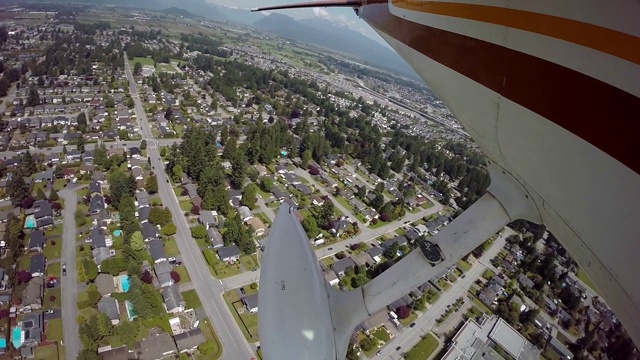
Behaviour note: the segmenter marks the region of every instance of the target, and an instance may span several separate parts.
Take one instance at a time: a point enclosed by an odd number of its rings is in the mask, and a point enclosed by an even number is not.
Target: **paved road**
[[[30,148],[31,154],[42,153],[46,155],[51,154],[61,154],[63,150],[63,146],[53,146],[55,147],[40,149],[34,148]],[[131,147],[140,145],[140,141],[133,141],[130,140],[126,141],[118,142],[114,142],[104,143],[107,148]],[[158,146],[170,146],[175,142],[180,143],[182,139],[159,139],[155,140]],[[0,152],[0,158],[5,159],[9,159],[15,156],[17,152],[11,151]],[[92,150],[98,145],[95,143],[89,143],[85,145],[85,150]],[[68,150],[75,149],[75,145],[67,146]]]
[[[78,331],[77,317],[78,313],[77,304],[77,285],[76,256],[76,224],[74,214],[76,210],[77,200],[77,195],[74,184],[71,184],[59,192],[59,196],[65,200],[65,207],[63,210],[64,221],[63,226],[63,242],[62,259],[66,263],[67,275],[62,277],[62,306],[64,338],[66,358],[69,360],[75,360],[82,347]]]
[[[407,328],[388,343],[381,351],[380,359],[394,358],[398,358],[401,353],[407,352],[420,341],[422,336],[430,331],[435,326],[435,322],[445,310],[447,305],[451,304],[456,301],[460,296],[465,297],[468,290],[473,283],[484,271],[489,260],[496,256],[504,246],[508,236],[514,233],[511,229],[505,228],[506,231],[495,241],[491,248],[487,250],[479,260],[475,262],[466,274],[465,278],[461,278],[442,294],[438,300],[424,313],[416,319],[414,328]],[[399,352],[394,349],[401,345],[401,349]]]
[[[243,360],[250,359],[256,355],[245,339],[222,296],[223,290],[222,283],[211,276],[203,256],[196,242],[191,238],[189,225],[184,217],[177,198],[170,184],[165,172],[159,171],[157,175],[159,184],[159,194],[164,205],[172,211],[174,222],[177,228],[176,238],[178,247],[184,263],[187,269],[207,315],[213,324],[223,347],[223,359]],[[153,140],[153,136],[143,107],[138,94],[136,86],[127,57],[125,55],[125,70],[129,82],[131,94],[135,104],[135,109],[143,137],[148,143],[147,152],[151,159],[152,164],[157,169],[163,169],[164,165],[160,160],[159,151]]]

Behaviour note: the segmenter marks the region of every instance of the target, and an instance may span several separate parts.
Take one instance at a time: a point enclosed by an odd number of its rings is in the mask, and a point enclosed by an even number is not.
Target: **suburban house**
[[[218,250],[218,255],[221,260],[225,262],[231,262],[239,260],[241,252],[237,245],[230,245],[232,246],[228,246],[220,247]]]
[[[380,247],[384,250],[385,250],[394,244],[398,243],[398,246],[407,245],[407,239],[405,236],[401,235],[400,236],[396,236],[393,238],[387,240],[380,244]]]
[[[154,360],[171,358],[175,358],[178,352],[175,343],[169,334],[163,332],[163,333],[154,336],[150,336],[139,342],[135,346],[134,353],[137,354],[137,360]]]
[[[554,353],[558,355],[559,359],[565,360],[569,360],[573,359],[574,355],[567,347],[554,337],[550,336],[547,343],[547,348],[551,349]]]
[[[165,309],[169,313],[175,313],[184,311],[186,304],[182,297],[178,287],[175,283],[171,285],[163,288],[162,291],[162,296],[164,300]]]
[[[101,189],[102,184],[100,182],[96,181],[92,181],[89,185],[89,193],[90,195],[97,194],[102,194],[102,187]]]
[[[154,271],[160,287],[165,287],[169,286],[173,284],[173,280],[171,277],[172,265],[168,261],[164,260],[157,262],[154,266]]]
[[[114,276],[106,273],[100,273],[96,278],[94,282],[96,285],[98,292],[103,296],[107,296],[113,293],[117,290],[114,279]]]
[[[143,223],[142,224],[142,230],[141,232],[143,236],[144,241],[148,242],[152,240],[156,240],[158,236],[157,229],[154,225],[149,222],[145,222]]]
[[[43,231],[39,230],[35,230],[30,234],[29,239],[28,250],[31,251],[37,251],[39,252],[43,250],[46,244],[46,239],[45,234]]]
[[[239,214],[242,221],[246,223],[249,219],[253,218],[253,215],[248,207],[244,206],[240,206],[238,209]]]
[[[44,276],[44,273],[46,264],[46,260],[44,254],[40,253],[37,253],[31,257],[30,264],[30,271],[33,277],[39,277]]]
[[[32,309],[37,309],[41,308],[43,299],[44,291],[44,283],[45,281],[43,277],[35,277],[30,281],[22,292],[22,306],[31,306]]]
[[[136,204],[139,208],[142,207],[146,207],[150,206],[150,201],[149,194],[145,191],[140,191],[135,193],[136,203]]]
[[[183,332],[174,336],[175,341],[179,352],[181,353],[195,351],[200,344],[206,342],[206,339],[200,328],[195,328],[188,331]]]
[[[338,284],[339,283],[339,279],[335,272],[331,271],[323,271],[323,274],[326,281],[332,286],[334,286]]]
[[[345,276],[346,269],[350,267],[355,268],[356,264],[350,257],[346,257],[332,264],[331,268],[339,278],[341,278]]]
[[[138,209],[137,214],[138,212],[138,219],[139,219],[141,223],[149,221],[148,220],[151,209],[151,207],[146,206],[148,207],[143,207]]]
[[[96,215],[106,208],[104,199],[102,195],[97,194],[93,196],[92,196],[90,200],[90,207],[89,205],[91,215]]]
[[[367,250],[367,252],[376,263],[379,263],[382,259],[382,255],[383,251],[380,248],[376,247],[372,247],[371,249]]]
[[[162,261],[167,260],[167,258],[162,241],[158,240],[152,240],[148,242],[149,246],[149,250],[153,259],[156,264]]]
[[[44,333],[44,326],[45,324],[43,311],[38,313],[30,313],[26,315],[22,322],[22,329],[25,335],[21,350],[21,356],[27,357],[30,355],[23,355],[23,349],[28,354],[33,352],[33,348],[37,346],[42,342],[42,338]]]
[[[119,324],[120,320],[120,313],[118,301],[114,298],[109,297],[104,295],[99,301],[97,305],[99,312],[107,315],[113,325]]]
[[[198,215],[198,220],[200,224],[204,225],[207,230],[211,228],[216,228],[220,226],[220,221],[221,222],[218,214],[216,211],[206,210],[201,210],[199,216]]]
[[[529,288],[533,288],[535,285],[533,281],[524,274],[520,274],[517,280],[520,285]]]
[[[207,230],[207,234],[212,244],[212,248],[215,249],[222,247],[224,244],[223,238],[218,229],[214,228],[210,228]]]
[[[348,228],[348,224],[346,221],[342,220],[337,220],[332,223],[331,228],[329,231],[336,236],[341,236],[346,229]]]
[[[115,255],[115,250],[110,250],[109,248],[105,247],[101,247],[99,248],[94,248],[92,251],[93,258],[96,265],[100,268],[101,263],[105,260]]]
[[[260,236],[264,235],[266,229],[264,224],[263,223],[260,219],[256,217],[253,217],[246,221],[246,224],[252,232],[254,236]]]
[[[249,295],[242,297],[242,301],[246,308],[250,313],[257,313],[258,311],[258,295],[256,292],[255,294]]]

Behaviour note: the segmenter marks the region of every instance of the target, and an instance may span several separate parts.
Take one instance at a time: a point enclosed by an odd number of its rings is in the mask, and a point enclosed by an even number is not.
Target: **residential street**
[[[77,303],[77,285],[76,256],[76,224],[74,214],[76,210],[77,198],[76,188],[75,184],[70,184],[59,192],[59,196],[65,201],[65,206],[63,210],[63,238],[62,261],[66,263],[67,275],[61,277],[62,295],[62,308],[63,320],[64,342],[66,357],[69,360],[75,360],[82,347],[79,335],[79,329],[77,321],[78,312]]]
[[[113,146],[113,148],[124,147],[131,147],[140,145],[140,141],[126,140],[128,141],[114,142],[104,142],[105,146],[109,149]],[[50,148],[36,149],[31,148],[30,151],[32,153],[42,153],[46,155],[51,154],[61,154],[63,150],[63,146],[55,146]],[[159,139],[154,141],[160,146],[169,146],[176,142],[180,143],[182,139]],[[4,159],[8,159],[14,157],[17,153],[13,151],[5,151],[0,153],[0,158]],[[86,143],[85,146],[85,151],[92,150],[99,144],[95,143]],[[68,150],[75,149],[75,145],[68,145],[67,148]]]
[[[407,352],[416,344],[420,341],[422,336],[430,331],[435,326],[435,322],[443,312],[447,305],[451,304],[461,296],[465,298],[468,290],[473,283],[484,271],[489,260],[496,256],[505,245],[506,239],[509,235],[514,234],[513,230],[506,228],[504,232],[483,255],[480,259],[474,263],[464,278],[459,278],[449,289],[442,293],[440,297],[434,304],[419,317],[415,320],[416,326],[413,328],[407,328],[388,343],[384,347],[381,351],[379,358],[383,359],[392,358],[399,358],[401,354]],[[401,345],[401,349],[399,352],[394,349]]]
[[[189,226],[184,216],[166,173],[162,171],[158,171],[159,194],[163,204],[171,210],[177,230],[175,237],[183,262],[186,266],[204,309],[213,325],[223,348],[223,359],[250,359],[256,355],[244,337],[222,297],[223,289],[221,283],[212,276],[197,243],[192,239]],[[159,152],[138,93],[129,62],[125,54],[125,70],[130,86],[130,90],[135,103],[135,110],[140,124],[143,137],[148,143],[147,152],[153,166],[159,170],[163,169],[164,165],[160,158]]]

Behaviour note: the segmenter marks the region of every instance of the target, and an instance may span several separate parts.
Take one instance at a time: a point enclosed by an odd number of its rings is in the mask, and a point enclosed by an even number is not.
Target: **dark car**
[[[395,347],[397,348],[394,350],[399,351],[401,350],[401,346],[397,346],[399,347]]]
[[[410,328],[412,328],[416,325],[415,322],[414,322],[410,324]]]
[[[166,183],[169,183],[169,179],[166,179]]]
[[[240,291],[243,295],[244,294],[246,293],[244,288],[242,287],[241,286]]]
[[[326,250],[331,251],[334,249],[331,247],[330,247]]]

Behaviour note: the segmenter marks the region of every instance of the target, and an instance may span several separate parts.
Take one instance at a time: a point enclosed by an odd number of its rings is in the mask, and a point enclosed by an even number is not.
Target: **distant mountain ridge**
[[[285,38],[309,43],[344,53],[362,59],[362,63],[368,63],[377,67],[382,67],[416,79],[417,75],[414,71],[397,53],[356,31],[343,26],[339,26],[326,19],[316,18],[297,20],[282,14],[274,13],[253,23],[255,27],[278,35]]]

